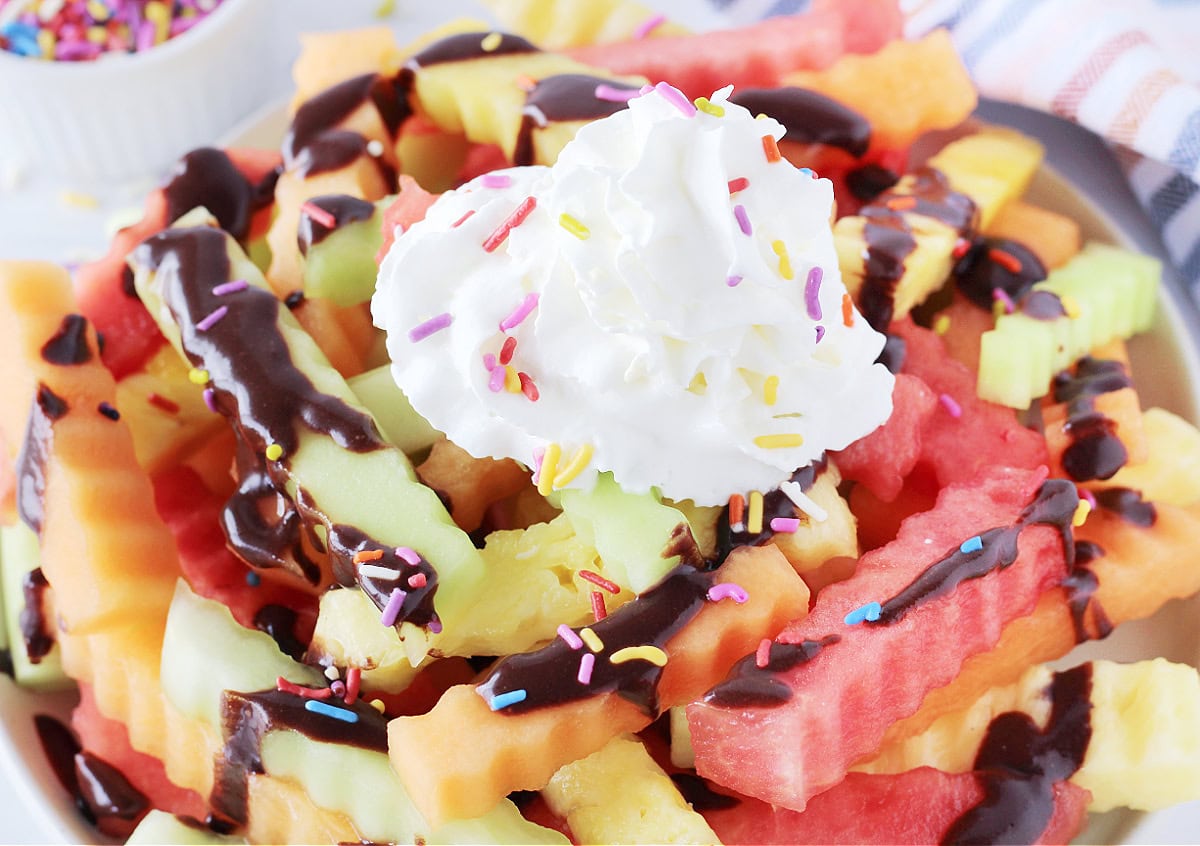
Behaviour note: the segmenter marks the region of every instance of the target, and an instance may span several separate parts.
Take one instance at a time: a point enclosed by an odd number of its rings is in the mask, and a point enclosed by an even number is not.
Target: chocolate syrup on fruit
[[[990,312],[995,301],[995,291],[1000,290],[1015,303],[1031,290],[1034,284],[1045,279],[1047,272],[1037,255],[1022,243],[1010,239],[981,237],[975,239],[953,267],[952,274],[958,289],[974,304]]]
[[[807,144],[822,144],[839,148],[858,158],[866,154],[871,138],[871,125],[861,114],[815,91],[794,87],[783,87],[770,89],[754,88],[735,90],[728,100],[745,108],[753,115],[764,114],[782,124],[786,131],[783,141]]]
[[[1125,521],[1142,528],[1152,528],[1157,520],[1157,510],[1153,502],[1144,500],[1140,491],[1122,487],[1117,487],[1094,492],[1098,506],[1115,514]]]
[[[1098,396],[1132,387],[1132,382],[1122,361],[1101,359],[1086,356],[1078,362],[1074,373],[1063,371],[1054,377],[1052,388],[1054,401],[1067,404],[1067,416],[1064,429],[1070,441],[1062,456],[1063,468],[1073,480],[1080,481],[1111,478],[1127,461],[1129,453],[1116,433],[1116,422],[1095,408],[1095,401]]]
[[[598,86],[603,85],[622,91],[637,91],[641,87],[601,77],[582,74],[562,74],[547,77],[537,82],[527,94],[520,127],[514,148],[513,161],[514,165],[530,165],[536,162],[533,134],[535,130],[547,128],[551,123],[596,120],[628,108],[628,102],[603,99],[596,96]]]
[[[191,151],[178,161],[163,189],[167,207],[167,224],[172,223],[197,207],[205,207],[216,219],[220,227],[243,244],[248,237],[253,213],[273,201],[273,190],[264,191],[246,178],[223,150],[206,147]],[[272,190],[274,174],[268,174]]]
[[[739,805],[742,801],[737,797],[717,792],[707,780],[693,773],[686,772],[670,773],[671,779],[686,802],[697,812],[725,810]]]
[[[253,620],[255,628],[265,633],[273,639],[283,653],[297,661],[302,661],[308,647],[296,635],[296,626],[298,615],[294,608],[278,604],[266,604],[257,611]]]
[[[214,808],[220,815],[238,824],[246,824],[248,812],[248,774],[263,774],[262,739],[270,732],[278,730],[295,731],[313,740],[387,753],[387,735],[386,718],[361,700],[349,705],[332,697],[323,701],[330,706],[354,713],[353,723],[306,709],[307,699],[289,692],[269,690],[255,693],[223,692],[221,705],[224,748],[218,757],[211,800]]]
[[[1098,576],[1088,565],[1105,554],[1101,546],[1093,542],[1082,540],[1076,542],[1075,559],[1063,585],[1071,614],[1077,643],[1092,639],[1102,639],[1110,634],[1114,627],[1094,595],[1099,586]],[[1091,611],[1091,627],[1088,626],[1088,615]]]
[[[324,241],[328,236],[341,227],[354,222],[370,220],[377,210],[374,204],[350,195],[321,195],[310,199],[306,202],[326,212],[334,219],[334,225],[330,227],[314,219],[302,207],[298,228],[298,246],[301,254],[307,256],[310,249]]]
[[[771,643],[765,664],[759,667],[757,654],[745,656],[732,667],[726,679],[707,693],[703,701],[717,706],[730,708],[769,707],[783,704],[792,698],[792,690],[786,683],[776,678],[777,674],[785,673],[814,659],[827,647],[840,642],[839,635],[832,634],[818,640],[804,640],[798,643],[786,643],[775,641]]]
[[[876,163],[868,163],[849,171],[845,178],[847,187],[853,196],[862,202],[870,202],[877,198],[880,194],[894,186],[901,179],[900,174]]]
[[[45,611],[45,596],[49,586],[48,582],[41,567],[37,567],[25,574],[22,580],[22,591],[24,603],[19,615],[19,624],[27,655],[31,663],[38,664],[51,650],[55,642],[54,634],[48,623]]]
[[[329,532],[329,549],[335,581],[346,586],[358,585],[381,611],[387,607],[394,590],[399,589],[405,593],[396,624],[407,622],[422,626],[429,625],[437,620],[433,602],[438,583],[438,573],[422,556],[416,565],[410,564],[396,553],[395,548],[380,545],[357,528],[346,525],[334,525]],[[354,561],[355,554],[364,552],[381,554],[379,558],[368,561],[373,565],[383,567],[396,573],[396,578],[385,579],[364,575]]]
[[[1041,730],[1026,713],[1012,712],[999,715],[990,724],[974,763],[977,778],[985,796],[977,805],[963,813],[950,827],[942,838],[943,843],[963,844],[984,843],[1036,843],[1051,820],[1055,806],[1054,786],[1070,778],[1083,763],[1092,734],[1090,719],[1092,674],[1091,664],[1085,664],[1067,671],[1056,673],[1050,685],[1051,713],[1045,729]]]
[[[18,515],[28,527],[40,535],[42,529],[46,463],[53,439],[53,423],[67,414],[69,410],[67,403],[44,384],[40,384],[29,415],[23,443],[16,464],[16,503]]]
[[[752,534],[744,524],[737,532],[730,526],[728,506],[723,510],[717,525],[717,561],[724,561],[732,550],[741,546],[756,546],[769,542],[775,534],[770,528],[771,520],[778,517],[793,518],[798,517],[798,509],[783,491],[777,488],[763,495],[763,513],[761,530]],[[819,459],[795,471],[790,480],[800,485],[802,492],[810,491],[817,478],[828,468],[827,457],[823,454]],[[800,519],[805,522],[808,518],[800,513]]]
[[[409,71],[436,65],[506,55],[541,52],[539,48],[524,38],[512,34],[481,31],[451,35],[430,44],[408,60],[405,66]]]
[[[92,352],[87,341],[87,320],[82,315],[71,314],[64,317],[58,331],[41,348],[41,357],[48,363],[61,366],[69,366],[87,363],[92,357]]]

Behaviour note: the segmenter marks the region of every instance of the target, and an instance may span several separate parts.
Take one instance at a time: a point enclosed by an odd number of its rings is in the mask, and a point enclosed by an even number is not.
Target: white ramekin
[[[225,0],[207,18],[188,31],[144,53],[110,55],[92,62],[58,62],[30,59],[0,51],[0,163],[21,171],[34,170],[83,184],[97,184],[158,174],[185,151],[212,141],[268,97],[270,78],[263,65],[272,21],[272,0]]]

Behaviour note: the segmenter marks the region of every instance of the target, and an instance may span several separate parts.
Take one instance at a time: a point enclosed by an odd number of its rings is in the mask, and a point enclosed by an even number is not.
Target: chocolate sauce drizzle
[[[990,312],[995,302],[994,291],[1000,290],[1015,302],[1026,296],[1034,284],[1045,279],[1048,273],[1037,255],[1022,243],[1010,239],[977,237],[954,265],[952,274],[958,289],[974,304]],[[1005,254],[1018,265],[1015,271],[1008,261],[997,261],[997,252]]]
[[[1044,321],[1056,320],[1067,316],[1067,311],[1060,297],[1051,291],[1039,290],[1030,290],[1017,301],[1017,311],[1033,319]]]
[[[1103,548],[1093,542],[1081,540],[1076,543],[1075,558],[1069,573],[1063,582],[1077,643],[1092,639],[1103,639],[1113,632],[1114,626],[1094,595],[1099,586],[1099,578],[1089,564],[1105,555]],[[1091,619],[1090,628],[1088,622],[1089,610]]]
[[[534,131],[558,122],[587,121],[603,118],[628,108],[628,102],[601,99],[596,96],[597,86],[604,85],[623,91],[637,91],[641,87],[606,78],[582,74],[562,74],[547,77],[537,82],[527,94],[521,124],[514,147],[513,158],[514,165],[529,165],[535,163]]]
[[[46,462],[52,447],[54,422],[65,416],[69,410],[67,403],[44,384],[40,384],[32,405],[22,446],[16,465],[16,502],[18,515],[27,526],[40,535],[44,516],[43,503],[46,481],[45,476]]]
[[[316,196],[306,202],[330,214],[334,220],[334,225],[330,227],[312,218],[302,207],[298,228],[298,246],[301,254],[307,256],[310,249],[322,242],[335,231],[350,223],[369,220],[377,213],[374,203],[349,195],[337,194]]]
[[[19,615],[19,624],[28,657],[31,663],[38,664],[53,648],[55,641],[53,632],[49,625],[45,611],[45,598],[49,585],[41,567],[37,567],[25,574],[22,580],[23,607]]]
[[[479,31],[451,35],[431,43],[408,60],[404,67],[411,71],[436,65],[497,56],[541,52],[537,46],[522,37],[507,33],[495,33],[487,31]],[[496,40],[493,35],[500,35]]]
[[[406,593],[397,621],[424,626],[436,623],[437,618],[432,601],[438,584],[438,573],[422,556],[415,567],[397,555],[395,548],[382,546],[356,527],[341,524],[331,527],[329,534],[329,548],[335,580],[346,586],[358,585],[381,611],[386,608],[394,589],[399,588]],[[381,551],[382,557],[369,563],[394,571],[397,575],[395,579],[386,579],[364,575],[353,560],[356,553]],[[424,585],[416,588],[407,581],[418,574],[424,575]]]
[[[1102,359],[1085,356],[1077,363],[1074,374],[1065,370],[1054,377],[1052,387],[1054,401],[1067,404],[1067,415],[1064,430],[1070,441],[1061,458],[1064,470],[1076,481],[1111,478],[1128,460],[1127,450],[1116,433],[1116,422],[1095,408],[1095,401],[1098,396],[1131,387],[1133,383],[1122,361]]]
[[[777,488],[763,495],[763,507],[762,530],[751,534],[746,526],[735,532],[730,525],[728,505],[724,509],[717,523],[717,561],[724,561],[732,550],[741,546],[757,546],[769,542],[775,534],[770,528],[770,521],[776,517],[795,518],[799,510],[783,491]],[[809,491],[817,479],[828,467],[827,457],[823,454],[820,458],[793,473],[790,480],[799,484],[803,492]],[[801,515],[801,520],[808,519]]]
[[[280,604],[266,604],[256,612],[253,620],[255,628],[269,635],[277,644],[281,652],[299,662],[303,661],[308,646],[296,636],[296,626],[298,615],[295,609]]]
[[[765,114],[785,126],[786,134],[782,140],[801,143],[818,143],[841,149],[858,159],[867,152],[871,138],[871,126],[868,120],[858,112],[816,91],[795,87],[781,87],[769,89],[753,88],[735,90],[729,101],[745,108],[752,114]]]
[[[1152,528],[1157,521],[1157,510],[1153,502],[1144,500],[1141,492],[1130,488],[1116,487],[1094,492],[1098,506],[1115,514],[1125,521],[1142,528]]]
[[[1055,808],[1054,785],[1070,778],[1082,765],[1092,736],[1091,717],[1092,666],[1085,664],[1067,671],[1056,673],[1050,685],[1051,713],[1045,729],[1041,730],[1027,714],[1018,711],[999,715],[990,724],[974,763],[977,778],[984,791],[983,800],[960,816],[945,833],[941,842],[957,844],[1034,843],[1041,837],[1052,817]]]
[[[686,802],[697,812],[725,810],[739,805],[741,801],[738,797],[718,792],[712,787],[711,783],[699,775],[688,772],[678,772],[669,774],[671,779]]]
[[[207,209],[216,219],[221,228],[243,244],[249,237],[253,212],[272,204],[275,184],[278,177],[278,170],[270,172],[259,185],[253,184],[241,173],[225,151],[209,147],[192,150],[178,161],[163,189],[167,205],[167,224],[173,223],[191,210],[200,207]]]
[[[276,689],[253,693],[223,692],[221,705],[224,747],[217,759],[211,802],[216,813],[235,823],[245,825],[248,817],[248,775],[263,773],[262,748],[263,738],[270,732],[278,730],[295,731],[313,740],[387,753],[386,717],[360,700],[350,705],[330,697],[325,703],[356,714],[355,722],[348,722],[305,709],[306,698]]]
[[[894,186],[901,178],[900,174],[876,163],[867,163],[849,171],[845,177],[846,185],[852,195],[862,202],[870,202],[877,198],[880,194]]]
[[[41,357],[48,363],[61,366],[70,366],[83,364],[92,360],[92,352],[87,342],[87,319],[78,314],[71,314],[64,317],[58,331],[41,348]]]
[[[792,698],[791,688],[775,676],[814,660],[825,648],[840,642],[840,636],[832,634],[817,640],[804,640],[798,643],[771,642],[764,666],[758,666],[757,655],[746,655],[734,665],[726,679],[706,693],[703,702],[726,708],[768,707],[783,704]]]

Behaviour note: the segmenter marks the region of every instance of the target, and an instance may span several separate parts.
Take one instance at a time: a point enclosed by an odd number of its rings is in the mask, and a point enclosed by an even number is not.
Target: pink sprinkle
[[[451,228],[457,228],[463,224],[467,220],[475,213],[475,209],[470,209],[465,213],[457,220],[452,224]]]
[[[333,695],[340,698],[344,696],[346,692],[346,688],[344,682],[336,680],[331,683],[330,688]]]
[[[815,343],[819,343],[822,339],[826,331],[824,325],[819,325],[815,327],[815,335],[816,333]]]
[[[510,187],[512,183],[511,177],[507,175],[489,173],[481,177],[481,184],[486,188],[500,189]]]
[[[595,663],[595,655],[590,652],[586,652],[581,656],[577,679],[580,684],[587,685],[590,683]]]
[[[496,356],[491,353],[485,353],[482,358],[484,367],[490,374],[495,369],[497,362]]]
[[[640,40],[645,38],[655,29],[662,25],[667,19],[664,14],[656,14],[643,22],[632,32],[631,36],[633,40]]]
[[[215,401],[215,391],[211,388],[206,388],[203,392],[203,398],[206,405],[211,412],[216,413],[220,413]]]
[[[797,532],[800,526],[800,520],[797,518],[775,517],[770,522],[770,527],[773,532],[780,533],[793,533]]]
[[[433,334],[450,326],[453,320],[452,316],[448,313],[442,313],[418,325],[410,330],[408,334],[411,342],[415,343],[423,340]]]
[[[714,602],[718,602],[724,599],[729,598],[733,599],[737,604],[742,604],[748,600],[748,594],[741,586],[731,582],[725,582],[713,585],[708,591],[707,594],[708,599]]]
[[[1077,487],[1077,492],[1081,498],[1087,501],[1090,507],[1094,510],[1098,504],[1094,494],[1089,490],[1085,488],[1081,488]]]
[[[823,269],[815,265],[808,273],[805,288],[805,299],[808,316],[813,320],[822,320],[822,312],[819,298],[820,288],[823,278]]]
[[[531,481],[536,486],[539,480],[542,464],[544,459],[545,451],[545,447],[538,447],[533,450],[533,472]]]
[[[639,91],[639,95],[643,96],[653,92],[656,87],[648,83],[647,82]]]
[[[398,587],[394,588],[381,617],[381,624],[389,627],[394,625],[398,617],[404,601],[407,596],[406,592]]]
[[[427,578],[424,572],[419,572],[409,577],[407,581],[409,587],[416,589],[424,588],[427,584]]]
[[[741,274],[729,276],[726,281],[727,286],[732,287],[736,287],[742,282],[744,277]]]
[[[578,650],[582,648],[584,644],[582,640],[577,633],[564,623],[559,625],[557,629],[557,633],[562,640],[573,650]]]
[[[328,211],[318,206],[312,202],[306,202],[301,205],[301,212],[305,214],[315,222],[328,229],[334,229],[337,225],[336,217]]]
[[[962,414],[962,408],[956,400],[948,394],[944,393],[939,396],[939,401],[952,418],[960,418]]]
[[[196,323],[196,327],[199,331],[206,332],[216,325],[219,321],[225,317],[228,312],[228,306],[222,305],[204,318]]]
[[[525,296],[520,305],[507,317],[499,323],[499,327],[500,331],[505,332],[509,331],[522,323],[539,303],[539,295],[535,292],[531,292]]]
[[[766,667],[769,663],[770,659],[770,653],[773,642],[770,638],[765,638],[760,641],[756,651],[755,658],[756,666],[761,669]]]
[[[597,85],[594,95],[597,100],[609,102],[626,102],[640,95],[636,89],[620,89],[604,83]]]
[[[213,287],[211,292],[215,296],[223,296],[242,291],[249,287],[249,283],[245,280],[235,280],[226,282]]]
[[[736,220],[743,234],[749,236],[752,234],[752,227],[746,211],[743,205],[739,204],[734,206],[733,212]]]
[[[522,201],[509,217],[504,220],[485,240],[482,245],[486,252],[493,252],[506,240],[511,230],[522,224],[538,204],[535,197],[529,196]]]
[[[395,555],[403,560],[411,566],[419,566],[421,559],[420,555],[414,550],[405,546],[395,548]]]
[[[1006,314],[1012,314],[1016,309],[1016,304],[1008,293],[1001,288],[997,287],[992,290],[993,300],[1003,303]]]
[[[488,384],[489,390],[493,392],[500,392],[503,388],[507,377],[506,368],[497,366],[491,372]]]
[[[698,109],[695,106],[683,93],[673,86],[664,81],[654,86],[654,90],[675,107],[686,117],[691,117],[695,115]]]
[[[434,634],[440,634],[443,630],[443,626],[439,619],[433,619],[428,624],[429,631]]]

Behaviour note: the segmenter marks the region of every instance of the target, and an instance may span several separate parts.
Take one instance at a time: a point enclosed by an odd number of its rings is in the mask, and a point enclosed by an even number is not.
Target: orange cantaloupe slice
[[[1024,244],[1037,256],[1048,271],[1062,266],[1082,248],[1080,225],[1070,217],[1018,199],[1004,204],[983,233],[989,237],[1010,239]]]
[[[300,52],[292,67],[292,77],[295,91],[289,111],[294,112],[301,104],[340,82],[367,73],[390,73],[399,69],[403,57],[392,29],[386,26],[375,26],[358,29],[321,33],[307,33],[300,36]]]
[[[423,483],[447,497],[452,518],[459,527],[468,532],[478,529],[489,506],[516,494],[531,484],[529,471],[511,459],[476,458],[444,437],[435,442],[427,459],[415,469]]]
[[[346,815],[315,806],[302,787],[290,780],[249,773],[247,793],[250,813],[245,834],[249,843],[281,844],[288,843],[360,843],[362,838]]]

